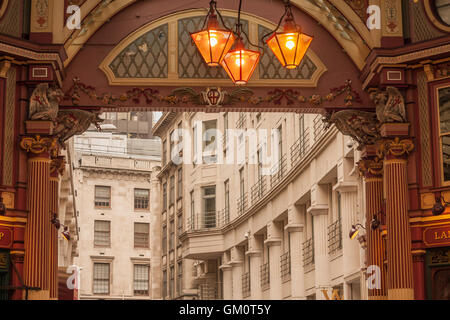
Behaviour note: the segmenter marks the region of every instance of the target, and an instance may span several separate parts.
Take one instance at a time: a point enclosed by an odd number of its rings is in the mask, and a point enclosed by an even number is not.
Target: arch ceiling
[[[364,20],[367,0],[291,0],[291,3],[299,9],[313,18],[331,34],[341,46],[360,70],[363,68],[365,59],[369,53],[369,50],[375,46],[375,42],[365,24]],[[108,22],[117,14],[138,1],[136,0],[86,0],[81,2],[82,21],[81,29],[73,31],[64,28],[64,44],[68,57],[65,62],[65,66],[69,65],[72,60],[83,46],[100,28]],[[179,6],[177,10],[184,10],[206,6],[208,1],[193,1],[184,6]],[[219,1],[219,7],[226,5],[230,9],[234,9],[232,5]],[[166,12],[167,15],[172,12]]]

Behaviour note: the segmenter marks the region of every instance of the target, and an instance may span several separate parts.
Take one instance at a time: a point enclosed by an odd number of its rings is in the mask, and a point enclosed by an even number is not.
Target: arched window
[[[448,0],[434,0],[434,8],[437,15],[440,20],[448,26],[450,26],[450,1]]]

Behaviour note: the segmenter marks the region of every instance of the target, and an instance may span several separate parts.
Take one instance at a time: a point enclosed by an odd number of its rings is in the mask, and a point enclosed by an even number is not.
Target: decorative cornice
[[[314,216],[317,215],[328,214],[329,207],[327,206],[329,205],[313,205],[307,209],[307,213],[309,213]]]
[[[402,157],[407,155],[414,150],[414,144],[410,138],[400,140],[397,136],[396,138],[383,140],[380,144],[378,148],[377,155],[380,158],[384,158],[385,156]]]

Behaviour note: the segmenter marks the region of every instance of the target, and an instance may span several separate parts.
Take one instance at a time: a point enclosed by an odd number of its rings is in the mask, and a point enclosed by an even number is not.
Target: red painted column
[[[413,258],[413,265],[414,287],[414,300],[426,300],[425,292],[426,294],[425,279],[425,256],[426,250],[412,250]]]
[[[28,183],[27,202],[29,211],[25,236],[24,280],[25,285],[35,288],[39,288],[39,290],[30,290],[28,294],[28,299],[33,300],[49,300],[49,266],[50,244],[50,228],[51,224],[50,205],[50,155],[56,143],[55,139],[47,137],[34,136],[36,137],[24,137],[21,141],[21,147],[28,152]]]

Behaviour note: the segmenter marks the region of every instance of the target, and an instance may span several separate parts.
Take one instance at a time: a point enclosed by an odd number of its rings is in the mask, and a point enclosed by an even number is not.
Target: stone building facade
[[[351,139],[340,134],[334,126],[326,128],[321,116],[304,114],[262,113],[165,113],[152,132],[162,138],[162,169],[158,176],[161,185],[162,245],[162,298],[174,299],[192,297],[202,299],[325,299],[338,297],[344,299],[367,299],[364,271],[366,267],[364,241],[351,240],[348,235],[352,225],[365,224],[364,211],[364,191],[356,164],[360,155]],[[210,135],[208,129],[218,129],[217,133]],[[232,153],[235,160],[225,160]],[[275,140],[274,130],[280,134]],[[194,166],[192,159],[198,160]]]
[[[158,215],[159,183],[156,176],[160,163],[159,154],[149,155],[135,155],[126,153],[127,136],[104,133],[88,132],[75,138],[76,150],[76,158],[74,162],[74,185],[76,196],[79,233],[79,248],[80,254],[74,263],[81,268],[79,293],[80,299],[158,299],[160,295],[159,286],[160,255],[159,240],[159,222]]]

